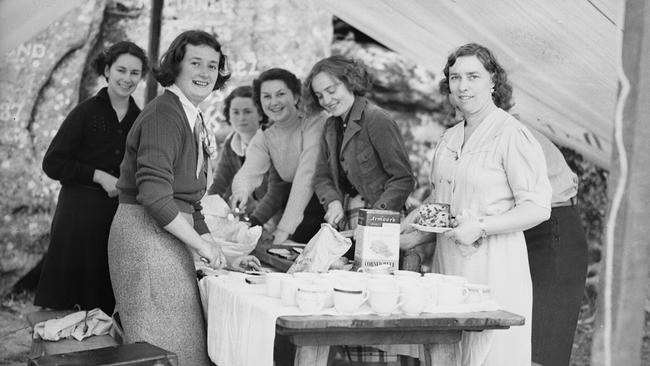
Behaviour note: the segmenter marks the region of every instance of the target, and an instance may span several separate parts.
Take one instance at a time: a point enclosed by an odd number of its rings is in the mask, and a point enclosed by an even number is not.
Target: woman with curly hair
[[[432,193],[429,201],[450,204],[451,213],[455,218],[454,228],[438,236],[432,267],[434,272],[465,277],[470,283],[489,285],[493,299],[505,310],[522,315],[527,319],[525,325],[505,330],[463,333],[460,346],[462,365],[502,366],[507,365],[529,365],[531,361],[532,284],[523,231],[548,219],[551,211],[551,187],[547,174],[546,162],[542,148],[530,131],[503,108],[510,108],[512,92],[506,73],[489,49],[471,42],[451,52],[444,70],[445,79],[440,84],[441,92],[449,96],[451,102],[464,118],[445,131],[434,152],[431,177]],[[432,234],[405,231],[401,239],[401,245],[415,245],[432,241]],[[410,221],[416,217],[410,215],[405,222]]]
[[[314,189],[326,211],[325,220],[332,225],[344,226],[355,212],[344,212],[354,206],[399,211],[403,209],[406,199],[413,189],[415,183],[408,156],[400,131],[395,121],[386,111],[372,103],[364,96],[371,86],[371,79],[364,65],[357,61],[340,56],[332,56],[321,60],[314,65],[305,81],[304,96],[306,106],[312,110],[324,110],[331,115],[326,122],[321,142],[321,151],[314,179]]]
[[[268,192],[264,196],[251,216],[251,222],[254,226],[263,224],[284,208],[282,215],[273,234],[273,244],[280,244],[290,238],[296,242],[306,243],[317,233],[323,220],[323,212],[313,191],[312,181],[319,152],[319,139],[323,130],[324,118],[321,114],[307,115],[300,110],[301,83],[295,74],[287,70],[279,68],[271,68],[261,73],[253,82],[254,101],[273,124],[263,131],[258,131],[247,148],[245,162],[234,178],[232,185],[231,207],[245,208],[250,195],[261,184],[266,173],[269,172]]]

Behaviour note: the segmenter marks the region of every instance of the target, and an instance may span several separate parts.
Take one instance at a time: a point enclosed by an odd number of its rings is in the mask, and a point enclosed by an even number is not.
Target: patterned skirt
[[[188,247],[174,236],[160,227],[141,205],[120,204],[111,227],[108,244],[108,254],[111,279],[116,300],[116,308],[119,312],[127,343],[145,341],[177,354],[180,366],[196,366],[209,365],[206,343],[206,331],[196,278],[192,255]],[[190,215],[183,215],[188,221],[192,223]]]

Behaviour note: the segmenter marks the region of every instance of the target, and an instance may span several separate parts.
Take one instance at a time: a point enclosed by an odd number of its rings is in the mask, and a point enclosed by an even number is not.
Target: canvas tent
[[[494,51],[508,71],[515,90],[515,106],[513,110],[526,123],[538,129],[560,145],[571,147],[602,167],[609,168],[612,145],[612,127],[617,87],[617,59],[621,48],[621,44],[623,0],[551,0],[547,1],[527,0],[504,0],[496,1],[474,0],[407,0],[314,0],[337,16],[396,51],[409,57],[415,62],[437,73],[441,71],[448,53],[461,44],[473,41],[484,44]],[[3,54],[27,40],[50,22],[82,2],[78,0],[1,0],[0,5],[0,50]]]
[[[612,128],[617,88],[617,74],[616,69],[621,47],[623,0],[578,0],[570,1],[504,0],[496,1],[474,0],[411,0],[407,1],[385,0],[319,0],[321,4],[337,16],[392,49],[411,58],[415,62],[437,73],[441,72],[448,54],[456,47],[469,42],[477,42],[493,50],[508,72],[515,89],[515,106],[513,110],[525,123],[538,129],[560,145],[571,147],[602,167],[609,167],[612,148]]]

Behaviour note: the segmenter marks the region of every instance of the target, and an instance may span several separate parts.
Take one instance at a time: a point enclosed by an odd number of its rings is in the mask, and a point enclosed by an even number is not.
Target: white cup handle
[[[403,298],[403,294],[400,293],[398,300],[396,304],[393,308],[391,312],[393,312],[399,308],[403,307],[402,306],[405,302]]]
[[[359,307],[360,306],[365,302],[368,300],[369,296],[369,294],[367,290],[365,290],[361,293],[363,294],[362,297],[362,301],[361,299],[360,303]]]

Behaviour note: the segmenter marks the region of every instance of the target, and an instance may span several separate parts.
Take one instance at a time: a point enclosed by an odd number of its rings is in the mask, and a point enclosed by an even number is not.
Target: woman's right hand
[[[227,260],[222,250],[220,245],[213,239],[209,233],[201,236],[203,242],[201,246],[197,251],[197,253],[201,258],[201,260],[205,262],[207,260],[206,264],[211,268],[216,269],[224,268],[227,264]]]
[[[230,198],[230,207],[232,211],[236,208],[243,211],[246,207],[246,204],[249,198],[249,195],[243,192],[233,192]]]
[[[339,223],[344,217],[344,212],[342,204],[340,200],[334,200],[328,204],[328,208],[324,218],[326,222],[336,228]]]
[[[115,177],[101,170],[95,169],[93,176],[93,182],[100,184],[104,190],[105,190],[109,197],[117,197],[118,193],[116,186],[118,179]]]

